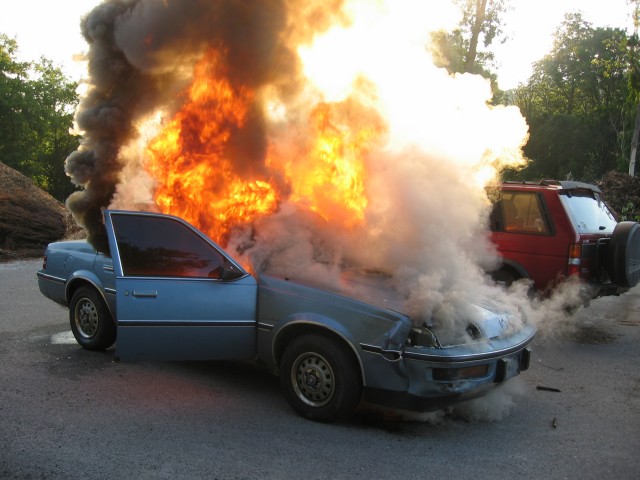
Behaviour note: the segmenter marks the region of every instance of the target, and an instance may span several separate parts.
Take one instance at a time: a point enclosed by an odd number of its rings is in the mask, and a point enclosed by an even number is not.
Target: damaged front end
[[[535,335],[535,327],[526,324],[522,325],[507,315],[500,315],[483,308],[473,306],[476,310],[468,322],[464,335],[454,339],[436,325],[408,325],[396,326],[381,346],[360,344],[366,359],[363,363],[368,366],[367,383],[365,387],[365,399],[370,402],[408,410],[425,411],[437,409],[455,402],[474,398],[528,369],[530,360],[530,345]]]

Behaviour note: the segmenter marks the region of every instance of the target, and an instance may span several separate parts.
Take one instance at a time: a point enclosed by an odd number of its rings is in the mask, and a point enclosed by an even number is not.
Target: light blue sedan
[[[451,403],[479,396],[528,368],[535,327],[526,325],[515,332],[508,326],[509,318],[485,310],[468,322],[469,341],[451,346],[440,342],[436,329],[414,324],[407,315],[325,290],[266,275],[252,275],[200,231],[177,217],[151,213],[109,210],[103,213],[111,253],[95,251],[86,241],[53,242],[46,250],[43,267],[37,272],[40,292],[56,302],[69,307],[71,329],[79,344],[90,350],[104,350],[116,343],[116,355],[122,360],[182,360],[253,359],[265,363],[280,379],[286,399],[298,413],[313,420],[328,421],[347,418],[363,398],[368,402],[411,410],[433,410]]]

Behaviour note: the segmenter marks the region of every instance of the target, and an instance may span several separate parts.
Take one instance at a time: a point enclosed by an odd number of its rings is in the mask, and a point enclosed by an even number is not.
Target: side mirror
[[[224,281],[228,281],[235,280],[244,276],[245,274],[232,265],[227,263],[223,268],[221,278]]]

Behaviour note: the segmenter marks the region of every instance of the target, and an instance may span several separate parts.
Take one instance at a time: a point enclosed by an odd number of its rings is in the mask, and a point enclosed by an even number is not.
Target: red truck
[[[539,183],[521,182],[506,182],[495,188],[489,190],[494,206],[490,218],[490,235],[502,258],[502,266],[491,274],[496,281],[508,285],[519,279],[526,278],[531,280],[534,288],[543,294],[548,293],[561,281],[575,274],[583,279],[590,297],[620,294],[635,286],[640,279],[640,224],[628,221],[618,222],[617,216],[604,201],[600,189],[596,186],[582,182],[545,180]]]

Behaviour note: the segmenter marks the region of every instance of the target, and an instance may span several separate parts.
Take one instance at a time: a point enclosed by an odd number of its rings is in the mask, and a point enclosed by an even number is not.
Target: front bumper
[[[362,346],[366,356],[366,364],[367,376],[364,390],[365,400],[373,403],[407,410],[424,411],[434,410],[453,403],[478,397],[500,384],[528,369],[530,361],[530,345],[535,335],[535,328],[528,326],[507,339],[494,339],[481,344],[466,345],[443,348],[415,347],[406,347],[403,352],[389,351],[370,346]]]

